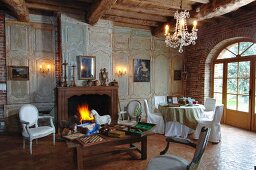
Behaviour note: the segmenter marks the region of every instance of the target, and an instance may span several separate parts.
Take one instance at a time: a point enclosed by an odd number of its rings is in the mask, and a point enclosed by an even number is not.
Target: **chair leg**
[[[53,143],[55,146],[55,133],[53,133]]]
[[[30,140],[30,153],[32,156],[32,140]]]
[[[25,138],[23,138],[23,149],[25,149]]]

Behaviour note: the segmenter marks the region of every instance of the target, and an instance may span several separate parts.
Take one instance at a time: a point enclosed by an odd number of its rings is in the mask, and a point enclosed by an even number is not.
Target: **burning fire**
[[[91,114],[89,110],[89,106],[86,104],[81,106],[79,105],[78,107],[78,111],[81,123],[84,119],[84,121],[92,121],[94,120],[94,116],[92,115]]]

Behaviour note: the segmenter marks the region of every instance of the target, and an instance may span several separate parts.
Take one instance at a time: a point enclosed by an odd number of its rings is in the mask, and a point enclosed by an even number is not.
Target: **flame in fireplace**
[[[87,104],[80,106],[79,104],[78,109],[79,116],[81,121],[83,120],[87,121],[91,121],[94,120],[94,116],[92,115],[91,114],[89,110],[89,106]]]

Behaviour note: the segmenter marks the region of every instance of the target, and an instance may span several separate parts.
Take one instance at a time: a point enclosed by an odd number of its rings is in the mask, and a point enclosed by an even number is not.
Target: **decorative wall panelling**
[[[18,22],[7,18],[6,25],[6,66],[29,66],[29,81],[15,81],[8,79],[7,82],[7,104],[4,108],[5,116],[8,122],[12,124],[16,124],[7,117],[13,116],[17,116],[18,111],[20,106],[26,103],[34,103],[39,106],[40,106],[39,110],[44,111],[51,111],[54,105],[55,71],[54,63],[55,55],[55,39],[56,41],[55,32],[55,27],[54,23],[55,19],[52,17],[46,17],[34,15],[30,16],[32,23],[24,23]],[[50,64],[49,73],[43,74],[40,71],[40,65],[46,68]],[[13,131],[8,127],[8,123],[7,122],[7,130]]]
[[[153,104],[153,96],[158,95],[171,95],[176,90],[171,90],[173,81],[171,74],[169,74],[173,72],[173,68],[177,69],[177,68],[181,69],[183,65],[174,66],[174,68],[172,63],[176,63],[183,62],[183,58],[173,56],[177,55],[175,49],[171,49],[164,44],[164,39],[160,38],[152,37],[149,31],[128,28],[115,26],[113,30],[113,73],[115,73],[115,68],[118,66],[127,66],[128,75],[119,78],[116,74],[113,74],[114,78],[118,80],[119,84],[119,94],[121,109],[124,109],[128,102],[133,99],[139,100],[143,105],[144,99],[148,99],[151,107],[151,104]],[[145,59],[150,60],[150,82],[133,82],[133,59]],[[180,89],[182,82],[178,80],[176,84],[180,83],[179,89]]]
[[[75,19],[69,17],[63,14],[61,16],[62,44],[62,53],[63,63],[65,60],[69,63],[68,72],[68,85],[72,77],[72,71],[70,66],[75,65],[77,66],[77,56],[82,55],[89,55],[96,56],[96,78],[99,79],[99,72],[101,68],[106,68],[109,73],[109,79],[112,80],[112,24],[110,21],[100,20],[95,26],[91,26]],[[78,79],[77,69],[76,72],[76,84],[81,86],[83,83],[83,81]]]

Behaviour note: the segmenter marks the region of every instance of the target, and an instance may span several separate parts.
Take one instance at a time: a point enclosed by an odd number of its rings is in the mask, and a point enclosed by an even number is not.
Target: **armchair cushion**
[[[54,132],[55,129],[53,127],[47,126],[41,126],[37,128],[32,128],[28,129],[29,133],[30,133],[30,137],[32,137],[32,138],[36,137],[40,137],[38,136],[42,137],[46,136]],[[23,131],[22,135],[26,137],[29,137],[29,135],[24,131]]]
[[[180,157],[179,157],[172,155],[167,154],[165,155],[158,156],[151,160],[148,164],[147,170],[186,170],[190,162]],[[170,166],[171,164],[171,168]]]
[[[48,119],[46,118],[50,119],[54,119],[53,118],[52,116],[38,116],[38,119]]]

